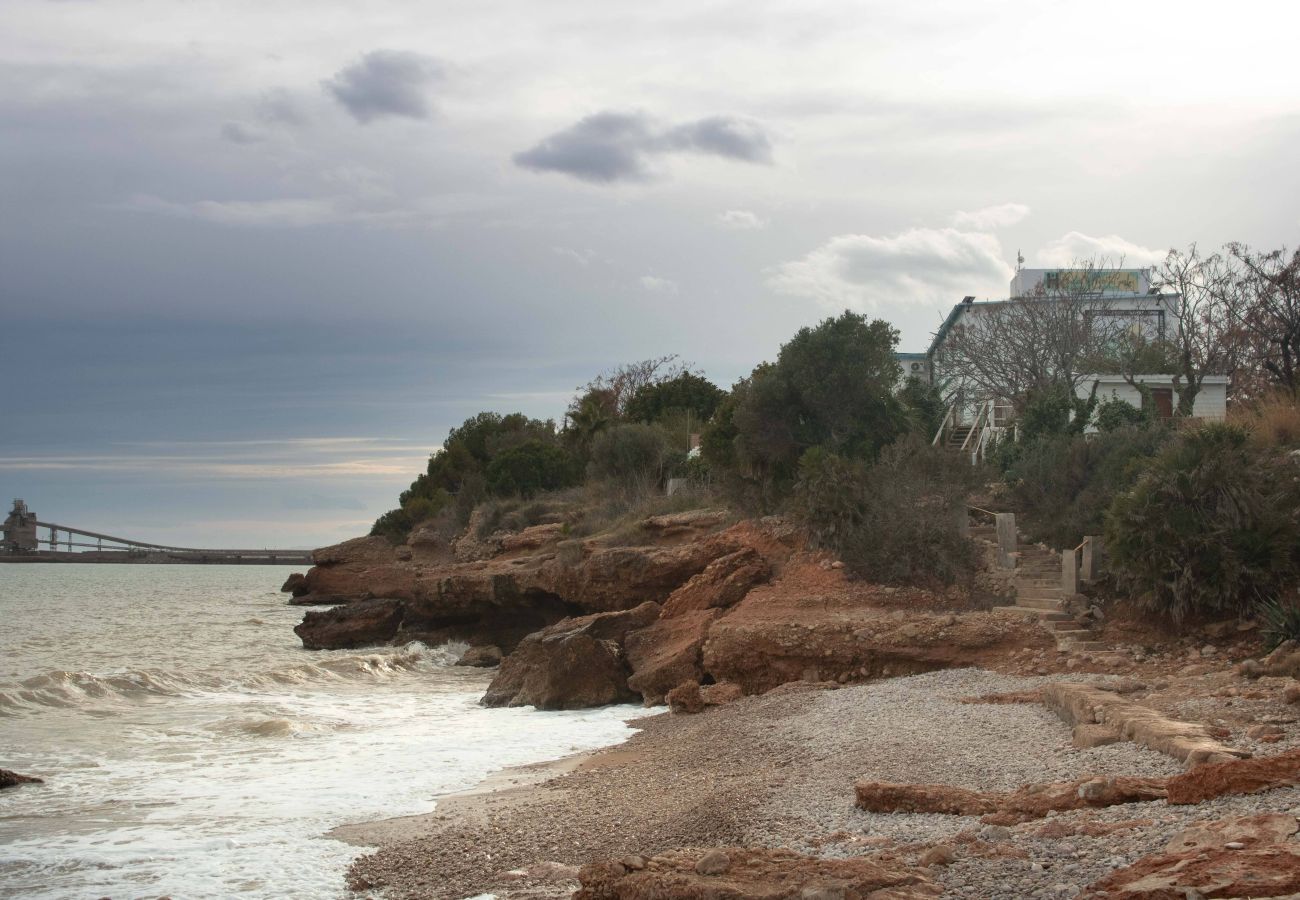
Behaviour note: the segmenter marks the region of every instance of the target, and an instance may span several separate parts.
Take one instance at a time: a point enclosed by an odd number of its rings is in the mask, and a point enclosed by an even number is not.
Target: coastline
[[[1007,829],[982,825],[974,816],[864,812],[853,805],[856,778],[950,784],[977,790],[1011,790],[1025,784],[1100,775],[1169,776],[1183,771],[1177,760],[1128,742],[1083,749],[1072,746],[1071,728],[1040,704],[962,704],[962,697],[1032,689],[1070,676],[1026,677],[964,668],[844,687],[795,683],[695,715],[662,714],[638,721],[639,730],[624,743],[558,760],[498,773],[471,790],[447,797],[431,815],[364,824],[343,834],[377,842],[349,868],[349,886],[394,900],[457,900],[491,892],[500,900],[559,900],[577,890],[579,866],[603,860],[653,856],[677,849],[717,847],[787,848],[803,855],[834,859],[872,857],[925,872],[944,887],[944,897],[999,898],[1076,895],[1090,883],[1163,847],[1188,824],[1225,815],[1300,809],[1300,787],[1215,800],[1199,806],[1171,807],[1160,801],[1064,812]]]

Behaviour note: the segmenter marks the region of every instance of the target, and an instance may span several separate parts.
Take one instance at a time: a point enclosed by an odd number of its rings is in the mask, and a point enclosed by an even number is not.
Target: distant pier
[[[311,566],[311,551],[266,549],[202,549],[153,544],[38,520],[21,499],[16,499],[0,533],[0,563],[117,563]]]

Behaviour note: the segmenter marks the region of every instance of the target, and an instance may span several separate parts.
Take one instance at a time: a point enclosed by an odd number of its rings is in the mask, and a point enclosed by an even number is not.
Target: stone
[[[705,876],[714,876],[723,874],[730,868],[731,860],[726,853],[718,849],[713,849],[706,852],[696,863],[694,869],[697,874]]]
[[[950,845],[940,844],[927,851],[919,859],[920,864],[924,866],[947,866],[956,861],[956,855],[954,850]]]
[[[1117,870],[1089,886],[1088,890],[1100,896],[1130,900],[1182,900],[1186,898],[1281,898],[1300,893],[1300,844],[1290,842],[1244,849],[1209,848],[1177,853],[1157,854],[1141,858],[1131,865]]]
[[[1086,749],[1117,743],[1121,740],[1119,733],[1114,729],[1106,725],[1080,724],[1073,729],[1072,736],[1072,743],[1075,748]]]
[[[928,900],[939,896],[943,891],[924,870],[863,858],[837,859],[814,858],[781,849],[718,848],[710,851],[686,850],[672,851],[647,859],[645,869],[633,872],[614,860],[584,866],[579,873],[580,888],[573,900],[770,900]],[[713,853],[724,855],[730,864],[719,874],[702,874],[696,868]]]
[[[1167,799],[1170,804],[1193,804],[1228,794],[1249,794],[1277,787],[1300,784],[1300,748],[1277,755],[1202,765],[1166,780]]]
[[[489,668],[499,666],[503,658],[503,654],[500,648],[495,645],[470,647],[455,664],[459,666],[466,667]]]
[[[743,696],[743,692],[739,686],[731,683],[724,682],[718,684],[704,685],[700,687],[701,698],[706,706],[722,706],[734,702]]]
[[[700,572],[674,591],[664,602],[663,616],[667,618],[710,609],[726,609],[741,601],[754,587],[768,580],[771,574],[770,565],[753,547],[746,547],[713,560]]]
[[[371,599],[349,603],[324,610],[307,612],[302,622],[293,629],[308,650],[332,649],[348,649],[381,643],[394,638],[403,619],[404,605],[400,599]]]
[[[705,704],[701,692],[700,686],[696,681],[688,680],[668,692],[665,699],[673,713],[697,714],[704,710]]]
[[[33,776],[24,775],[5,769],[0,769],[0,789],[12,788],[22,784],[44,784],[43,779]]]
[[[1250,816],[1237,817],[1194,825],[1182,831],[1167,844],[1165,853],[1182,853],[1189,850],[1210,849],[1222,846],[1238,850],[1248,846],[1278,843],[1286,840],[1300,830],[1300,823],[1294,815],[1278,813],[1268,813]]]
[[[1257,740],[1272,737],[1280,737],[1285,734],[1284,730],[1279,726],[1272,724],[1257,724],[1250,727],[1246,730],[1246,737]]]
[[[291,573],[283,584],[279,591],[285,593],[289,593],[295,596],[300,596],[306,594],[309,590],[307,586],[306,578],[303,573]]]
[[[629,634],[624,644],[628,663],[632,673],[628,680],[629,688],[640,694],[647,705],[661,704],[670,690],[685,681],[700,682],[703,678],[702,651],[710,626],[722,614],[721,610],[703,609],[683,612],[670,618],[662,616],[648,627]]]
[[[1300,704],[1300,683],[1288,685],[1284,688],[1282,697],[1284,702],[1291,705]]]
[[[999,825],[988,825],[979,830],[979,836],[981,840],[992,843],[1010,841],[1012,833],[1009,828]]]

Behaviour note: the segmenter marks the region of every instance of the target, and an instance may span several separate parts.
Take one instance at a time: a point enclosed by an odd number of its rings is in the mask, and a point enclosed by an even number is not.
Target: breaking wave
[[[179,696],[217,691],[272,689],[292,685],[306,685],[319,682],[376,682],[422,672],[431,672],[453,665],[467,649],[467,644],[455,642],[432,648],[417,641],[398,648],[375,648],[367,651],[323,654],[319,660],[237,677],[157,669],[134,670],[108,675],[56,670],[19,681],[0,681],[0,716],[11,716],[43,708],[65,708],[117,702],[145,702],[151,698]]]

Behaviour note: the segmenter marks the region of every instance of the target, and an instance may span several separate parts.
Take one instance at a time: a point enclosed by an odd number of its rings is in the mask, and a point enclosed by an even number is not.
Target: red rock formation
[[[584,866],[578,875],[582,886],[573,900],[832,900],[885,900],[920,900],[939,896],[943,890],[921,871],[862,859],[825,859],[803,856],[787,850],[724,848],[706,851],[688,850],[671,852],[648,859],[634,858]]]
[[[647,602],[629,611],[602,613],[561,621],[527,637],[502,663],[482,702],[488,706],[511,706],[532,705],[540,709],[574,709],[633,701],[637,697],[627,686],[628,669],[620,645],[630,631],[646,627],[658,617],[660,608],[657,603]]]
[[[1173,840],[1166,852],[1144,857],[1092,884],[1088,891],[1108,897],[1148,900],[1184,900],[1188,897],[1221,898],[1249,897],[1254,898],[1294,897],[1300,890],[1300,843],[1292,839],[1300,824],[1290,815],[1268,814],[1209,822],[1188,830]]]
[[[1273,756],[1231,761],[1200,766],[1168,779],[1168,802],[1172,804],[1192,804],[1227,794],[1247,794],[1278,787],[1300,784],[1300,748]]]
[[[641,695],[647,704],[660,704],[668,692],[685,681],[697,683],[702,679],[702,648],[711,625],[722,614],[722,610],[704,609],[682,613],[670,618],[663,615],[648,628],[629,634],[625,644],[628,663],[633,674],[628,680],[629,687]]]
[[[728,608],[742,600],[752,588],[768,580],[772,571],[767,561],[752,547],[746,547],[728,554],[711,561],[703,570],[674,591],[664,603],[663,616],[672,617],[703,610]]]
[[[301,638],[305,649],[336,649],[353,648],[387,641],[396,635],[404,614],[402,601],[394,599],[371,599],[348,604],[321,611],[310,611],[294,631]]]
[[[863,780],[855,784],[856,806],[870,812],[908,812],[979,816],[989,824],[1009,825],[1045,817],[1049,811],[1105,807],[1124,803],[1148,801],[1165,798],[1165,779],[1118,777],[1086,777],[1072,781],[1029,785],[1009,793],[985,793],[947,785],[923,784],[901,784]]]

